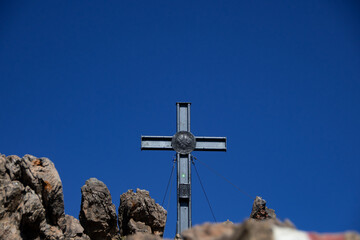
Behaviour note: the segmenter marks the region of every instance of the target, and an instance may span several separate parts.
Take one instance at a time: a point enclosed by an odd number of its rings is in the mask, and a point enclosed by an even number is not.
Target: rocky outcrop
[[[90,178],[81,189],[82,196],[81,203],[81,209],[80,213],[79,218],[81,224],[84,228],[85,233],[93,240],[114,240],[120,238],[117,223],[116,210],[115,206],[112,202],[112,198],[108,189],[104,183],[95,178]]]
[[[250,215],[250,219],[251,218],[258,220],[272,219],[276,218],[276,215],[274,210],[266,207],[266,201],[260,197],[258,196],[254,199],[252,210]]]
[[[261,221],[253,219],[249,219],[241,224],[229,224],[225,223],[221,224],[207,224],[196,226],[185,231],[181,234],[184,240],[261,240],[281,240],[286,239],[309,240],[336,240],[334,239],[343,240],[360,240],[360,235],[353,232],[348,232],[337,234],[321,234],[305,232],[294,229],[293,225],[288,221],[281,222],[276,219],[269,219]]]
[[[162,207],[158,204],[156,204],[154,199],[151,198],[148,191],[144,190],[137,189],[134,193],[132,189],[121,195],[120,200],[120,205],[118,211],[118,217],[120,232],[121,236],[129,235],[138,232],[146,232],[150,230],[152,234],[162,236],[164,231],[166,220],[167,215],[167,211]]]
[[[62,183],[53,163],[48,158],[37,158],[30,155],[26,155],[22,158],[15,156],[8,156],[0,155],[0,239],[57,239],[81,240],[90,239],[79,230],[75,234],[70,233],[68,229],[74,229],[73,224],[65,219],[69,218],[65,216],[63,198]]]
[[[233,235],[236,229],[236,225],[228,221],[227,222],[216,224],[207,223],[195,227],[185,231],[181,234],[183,239],[186,240],[193,240],[198,239],[207,240],[211,240],[227,238]],[[180,236],[177,237],[180,239]]]

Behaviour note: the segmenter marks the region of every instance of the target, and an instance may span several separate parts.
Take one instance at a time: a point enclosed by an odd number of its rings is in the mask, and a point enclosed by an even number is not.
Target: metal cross
[[[176,233],[179,234],[183,231],[191,227],[191,157],[190,153],[193,151],[226,151],[226,137],[195,137],[190,131],[190,107],[191,103],[184,102],[176,103],[177,111],[177,133],[173,136],[141,136],[141,150],[174,150],[178,153],[176,154],[177,166],[177,224]]]

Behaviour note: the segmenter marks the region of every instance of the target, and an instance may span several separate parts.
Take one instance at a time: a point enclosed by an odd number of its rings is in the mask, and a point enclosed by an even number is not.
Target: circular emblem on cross
[[[194,136],[191,132],[185,131],[180,131],[176,133],[172,138],[171,144],[173,149],[178,153],[183,154],[188,154],[192,152],[195,148],[196,144],[196,140]]]

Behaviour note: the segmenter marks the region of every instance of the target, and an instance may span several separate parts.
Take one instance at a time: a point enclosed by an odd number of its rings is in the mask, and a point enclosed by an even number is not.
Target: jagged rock
[[[164,239],[160,237],[160,236],[148,233],[138,232],[136,234],[130,235],[126,237],[126,240],[161,240]]]
[[[49,159],[45,158],[37,158],[30,155],[26,155],[21,159],[20,164],[22,177],[22,181],[25,186],[30,186],[36,193],[42,201],[46,211],[47,217],[52,225],[57,225],[59,220],[65,216],[64,210],[64,206],[62,184],[61,180],[55,167],[53,163]]]
[[[112,203],[112,199],[110,193],[108,189],[104,183],[95,178],[90,178],[81,189],[82,196],[81,203],[81,209],[79,217],[80,222],[84,229],[84,232],[93,240],[110,240],[119,239],[119,231],[117,226],[116,211],[115,205]]]
[[[266,207],[266,201],[260,197],[258,196],[254,199],[252,210],[250,216],[250,218],[257,219],[255,220],[260,220],[276,218],[276,215],[274,210]]]
[[[81,225],[79,221],[75,218],[69,215],[65,215],[65,218],[63,218],[63,222],[61,224],[65,239],[70,240],[90,240],[90,238],[84,233],[84,229]]]
[[[129,223],[132,218],[136,222],[141,222],[150,227],[153,234],[157,235],[162,236],[164,231],[166,220],[167,215],[167,211],[162,207],[158,204],[156,204],[154,199],[151,198],[148,191],[144,190],[137,189],[135,194],[132,189],[121,195],[120,200],[120,205],[118,211],[118,218],[120,230],[120,234],[123,236],[129,235],[133,233],[129,227]]]
[[[46,158],[37,158],[30,155],[26,155],[22,158],[13,155],[6,157],[0,154],[0,239],[29,239],[36,240],[45,239],[52,240],[72,239],[62,232],[63,227],[65,233],[70,232],[65,229],[66,223],[64,216],[64,207],[62,185],[60,178],[52,162]],[[82,239],[84,240],[90,238],[73,238],[78,240]],[[78,230],[76,235],[82,236]],[[62,226],[58,224],[64,222]]]

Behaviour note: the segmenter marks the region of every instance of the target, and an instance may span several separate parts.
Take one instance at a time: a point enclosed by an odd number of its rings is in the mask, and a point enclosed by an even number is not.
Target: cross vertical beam
[[[187,229],[191,227],[191,165],[190,154],[185,154],[177,153],[177,209],[177,233],[181,233],[182,231]],[[177,103],[177,132],[181,131],[185,131],[190,132],[190,103]]]

